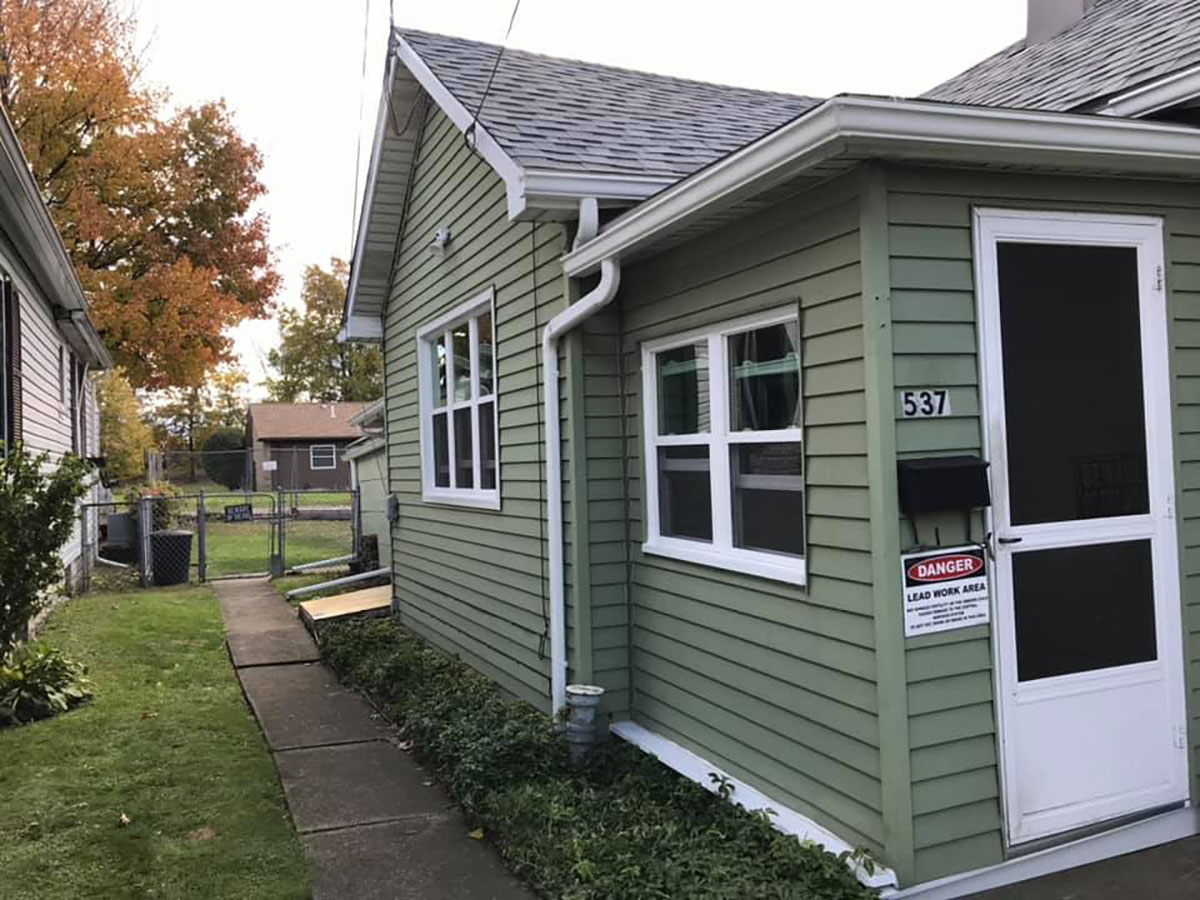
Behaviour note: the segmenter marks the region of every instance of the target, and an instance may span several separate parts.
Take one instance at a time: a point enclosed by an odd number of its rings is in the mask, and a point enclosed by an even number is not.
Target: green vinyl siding
[[[937,386],[950,388],[954,416],[938,420],[901,420],[896,409],[896,443],[899,456],[983,452],[972,245],[972,207],[983,206],[1106,212],[1162,216],[1165,229],[1176,469],[1188,660],[1190,664],[1189,698],[1193,746],[1200,738],[1200,492],[1200,190],[1184,185],[895,168],[888,173],[888,207],[895,388]],[[922,881],[999,862],[1004,857],[990,627],[980,626],[906,641],[906,659],[916,881]],[[935,527],[943,545],[966,539],[962,514],[921,519],[922,540],[932,541]],[[971,519],[972,540],[984,536],[981,515]],[[902,544],[913,543],[909,522],[901,525]]]
[[[392,530],[392,561],[396,610],[405,622],[437,644],[457,654],[516,695],[548,710],[549,673],[546,604],[542,391],[539,340],[541,327],[565,305],[560,257],[565,247],[562,225],[508,221],[503,182],[470,148],[457,129],[439,109],[430,105],[419,146],[385,317],[384,344],[391,488],[400,502],[399,519]],[[416,333],[420,326],[492,287],[495,292],[496,311],[501,509],[497,511],[423,502],[421,498]],[[427,251],[435,230],[449,227],[452,239],[444,259]],[[566,491],[567,543],[571,541],[570,491]],[[570,445],[564,442],[564,472],[569,471]]]
[[[585,331],[586,415],[589,437],[589,488],[598,507],[592,515],[592,617],[596,646],[622,647],[632,639],[630,667],[611,681],[636,722],[683,745],[854,842],[880,849],[883,835],[867,462],[867,442],[857,181],[849,177],[773,206],[744,220],[625,268],[617,306]],[[804,368],[809,582],[807,588],[643,553],[640,344],[644,341],[795,303],[802,309],[802,363]],[[621,493],[628,480],[630,540],[623,544]],[[624,594],[625,553],[631,556],[628,604]],[[622,405],[627,428],[621,441]]]

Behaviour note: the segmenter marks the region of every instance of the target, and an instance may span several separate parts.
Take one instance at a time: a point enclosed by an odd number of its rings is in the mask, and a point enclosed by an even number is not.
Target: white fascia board
[[[856,157],[875,156],[909,160],[1020,164],[1049,163],[1072,166],[1079,171],[1122,171],[1150,175],[1200,176],[1200,129],[1102,116],[1035,112],[960,106],[931,102],[848,97],[830,99],[816,109],[656,195],[613,222],[593,240],[562,258],[566,275],[574,277],[595,270],[602,259],[626,255],[656,237],[669,232],[713,210],[723,208],[742,196],[750,196],[788,179],[852,146]]]
[[[369,228],[370,212],[374,199],[383,145],[386,138],[388,123],[388,110],[395,82],[395,58],[389,54],[385,79],[378,112],[366,183],[364,190],[351,266],[351,275],[344,308],[343,319],[348,329],[350,321],[356,317],[357,293],[360,275],[365,255]]]
[[[780,803],[748,784],[730,775],[719,767],[675,742],[631,721],[619,721],[609,724],[610,732],[633,744],[683,776],[713,793],[717,793],[717,780],[722,780],[734,789],[730,800],[748,811],[769,810],[773,812],[769,817],[771,824],[780,832],[820,844],[829,852],[854,854],[855,847],[803,814]],[[893,888],[899,883],[894,871],[877,863],[870,874],[860,863],[846,860],[862,884],[884,891]]]
[[[1107,115],[1133,118],[1147,116],[1200,96],[1200,65],[1170,75],[1113,97],[1095,111]]]
[[[337,337],[338,343],[374,343],[381,342],[383,338],[383,327],[382,318],[378,316],[353,315],[346,318],[342,328]]]
[[[475,115],[437,78],[419,54],[401,35],[397,33],[395,55],[460,131],[465,133],[475,119]],[[522,176],[522,170],[502,148],[482,124],[477,122],[473,132],[475,149],[501,178],[506,184],[510,219],[524,211]]]
[[[461,132],[465,132],[474,122],[474,147],[505,183],[509,219],[515,220],[542,210],[576,210],[582,197],[595,197],[606,200],[637,202],[656,193],[677,180],[668,176],[621,175],[522,168],[499,144],[482,123],[475,121],[475,113],[464,105],[436,76],[417,52],[401,35],[397,35],[396,56]]]
[[[382,449],[386,446],[386,440],[381,434],[359,439],[345,448],[342,453],[342,459],[350,461],[354,461]]]

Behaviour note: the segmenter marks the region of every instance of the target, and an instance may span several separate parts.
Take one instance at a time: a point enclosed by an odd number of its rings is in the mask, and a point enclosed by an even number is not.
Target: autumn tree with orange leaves
[[[168,95],[141,83],[132,16],[113,0],[0,0],[0,95],[89,298],[94,321],[117,362],[135,388],[197,387],[218,364],[231,360],[231,343],[223,332],[244,319],[269,315],[280,282],[269,244],[267,218],[252,208],[265,189],[258,177],[263,162],[258,150],[239,135],[222,101],[166,113]]]

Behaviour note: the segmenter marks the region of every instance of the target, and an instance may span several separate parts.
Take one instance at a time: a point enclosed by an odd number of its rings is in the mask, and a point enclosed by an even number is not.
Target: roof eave
[[[1079,172],[1120,172],[1150,176],[1200,176],[1200,130],[1110,117],[961,106],[934,102],[840,96],[667,189],[609,224],[596,238],[563,257],[564,271],[571,277],[593,272],[605,258],[624,258],[656,238],[799,175],[812,166],[844,154],[911,161],[1020,165],[1069,164]]]
[[[0,204],[0,223],[46,300],[64,315],[56,315],[73,348],[90,367],[97,369],[112,368],[113,361],[88,315],[88,304],[76,272],[60,236],[52,221],[6,112],[0,107],[0,181],[6,188],[7,201]]]
[[[367,242],[370,214],[378,181],[379,167],[387,125],[389,99],[393,91],[395,76],[395,58],[389,53],[387,62],[383,89],[381,95],[366,182],[363,195],[351,264],[350,275],[342,321],[348,325],[357,315],[359,284]]]
[[[1095,111],[1105,115],[1136,118],[1151,115],[1200,96],[1200,66],[1195,66],[1152,81],[1116,95],[1098,104]]]

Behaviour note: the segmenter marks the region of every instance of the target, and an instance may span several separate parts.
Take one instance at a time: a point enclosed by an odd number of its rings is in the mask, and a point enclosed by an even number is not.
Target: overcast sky
[[[150,80],[169,89],[178,105],[225,98],[243,135],[258,145],[264,156],[265,206],[284,281],[280,302],[296,304],[304,266],[352,253],[356,158],[363,158],[357,188],[361,192],[382,75],[389,12],[387,0],[211,0],[199,5],[170,0],[140,0],[138,16]],[[1027,0],[738,0],[724,4],[673,0],[522,0],[508,46],[561,56],[729,84],[822,96],[847,92],[905,96],[916,95],[1023,35]],[[395,24],[498,43],[502,42],[512,8],[512,0],[395,0]],[[274,321],[246,323],[234,335],[243,366],[256,384],[263,380],[266,351],[279,341]],[[368,23],[366,74],[363,78],[364,23]]]

